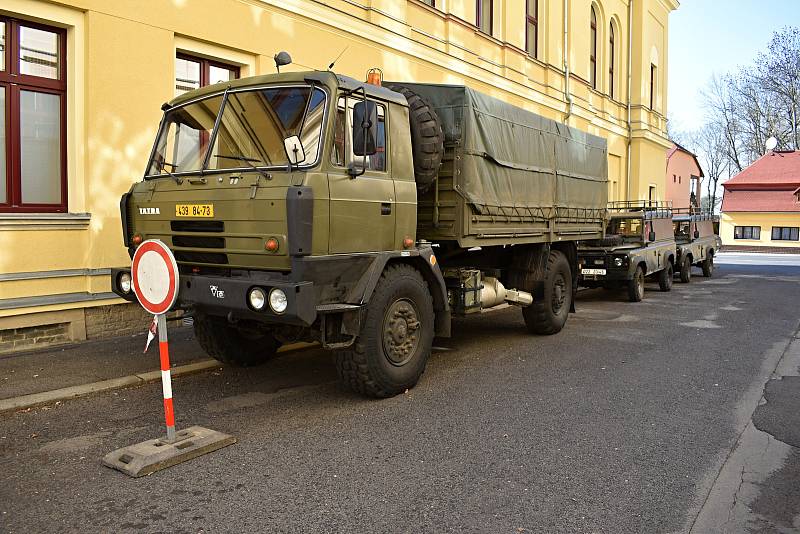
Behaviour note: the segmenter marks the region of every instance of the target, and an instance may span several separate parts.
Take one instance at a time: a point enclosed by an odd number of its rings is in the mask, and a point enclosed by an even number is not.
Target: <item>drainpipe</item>
[[[564,22],[564,36],[563,53],[564,69],[565,75],[564,90],[567,108],[564,120],[565,124],[573,112],[573,101],[569,87],[570,74],[569,61],[568,38],[568,32],[569,28],[568,19],[568,6],[569,0],[563,0]]]
[[[627,175],[626,182],[626,200],[631,200],[631,157],[632,135],[631,108],[632,72],[632,8],[633,0],[629,0],[628,5],[628,30],[629,28],[628,41],[627,96],[627,128],[628,132],[627,147],[627,160],[626,171]]]

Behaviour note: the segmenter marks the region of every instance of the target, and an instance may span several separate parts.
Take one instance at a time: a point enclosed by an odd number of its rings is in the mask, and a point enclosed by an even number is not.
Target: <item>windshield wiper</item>
[[[162,161],[160,164],[160,172],[164,172],[168,175],[174,180],[177,185],[182,185],[182,179],[173,174],[173,173],[165,168],[165,166],[169,166],[173,168],[173,169],[177,169],[178,165],[170,162]]]
[[[219,158],[240,161],[247,163],[249,167],[259,173],[263,177],[268,180],[272,177],[262,169],[253,164],[253,162],[261,162],[261,159],[242,156],[227,155],[219,154],[215,154],[212,156]]]

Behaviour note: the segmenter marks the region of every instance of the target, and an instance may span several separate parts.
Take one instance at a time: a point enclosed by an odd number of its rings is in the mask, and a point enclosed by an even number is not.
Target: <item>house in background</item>
[[[773,249],[780,252],[800,252],[800,151],[770,151],[740,173],[723,184],[724,192],[720,225],[720,235],[726,250],[764,250]]]
[[[672,201],[673,208],[687,208],[691,206],[700,206],[701,190],[701,180],[704,174],[695,154],[674,141],[672,146],[667,152],[667,161],[665,195],[665,200]]]

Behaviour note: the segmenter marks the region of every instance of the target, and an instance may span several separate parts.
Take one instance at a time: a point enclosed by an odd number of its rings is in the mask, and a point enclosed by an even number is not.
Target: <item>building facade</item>
[[[235,77],[274,72],[273,54],[287,50],[295,61],[287,70],[325,69],[337,57],[335,71],[363,80],[367,68],[380,67],[386,79],[463,84],[609,140],[609,193],[610,199],[665,198],[664,153],[671,146],[666,138],[668,14],[678,6],[677,0],[158,0],[143,3],[139,0],[4,0],[0,8],[0,102],[6,111],[0,129],[0,331],[0,352],[49,343],[142,329],[146,318],[134,307],[124,305],[110,293],[109,268],[130,262],[121,238],[118,203],[120,195],[141,178],[161,114],[160,105],[182,91]]]
[[[800,151],[769,152],[740,173],[723,184],[724,190],[720,223],[720,235],[727,250],[752,250],[800,253]]]
[[[673,208],[680,208],[699,207],[701,196],[701,180],[705,176],[695,154],[678,144],[673,142],[673,146],[667,151],[667,164],[665,182],[665,200],[672,202]]]

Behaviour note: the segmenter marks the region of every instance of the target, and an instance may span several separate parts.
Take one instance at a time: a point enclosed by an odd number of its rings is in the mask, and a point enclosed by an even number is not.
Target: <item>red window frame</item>
[[[597,21],[596,12],[594,6],[591,6],[590,23],[590,84],[593,89],[597,89]]]
[[[0,213],[62,213],[67,212],[68,193],[67,188],[67,118],[66,97],[67,87],[66,64],[66,31],[60,28],[8,17],[0,16],[0,21],[5,23],[6,38],[5,59],[5,70],[0,71],[0,87],[5,88],[6,100],[5,105],[6,141],[6,203],[0,203]],[[58,95],[60,99],[60,175],[61,198],[58,204],[22,203],[20,107],[20,91],[30,91]],[[58,68],[59,80],[19,73],[20,52],[19,47],[19,30],[21,26],[58,34]]]
[[[210,69],[212,66],[235,72],[235,79],[240,78],[241,72],[239,66],[219,61],[212,60],[180,52],[176,54],[176,59],[180,59],[192,62],[199,63],[200,67],[200,88],[210,85]]]
[[[525,34],[526,38],[526,51],[531,57],[538,58],[538,0],[526,0],[526,30]],[[528,28],[532,26],[533,28],[533,43],[529,42],[528,34]],[[534,46],[531,48],[531,44]]]
[[[494,35],[493,34],[493,0],[488,0],[489,4],[489,12],[488,31],[483,29],[483,25],[482,14],[482,10],[481,8],[485,0],[476,0],[476,26],[481,32],[485,33],[490,36]]]

